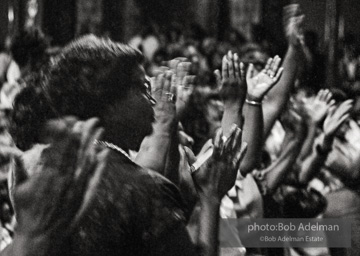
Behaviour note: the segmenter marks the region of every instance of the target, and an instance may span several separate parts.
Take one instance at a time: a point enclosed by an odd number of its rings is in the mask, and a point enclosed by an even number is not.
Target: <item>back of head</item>
[[[50,65],[27,81],[26,86],[15,99],[11,130],[12,135],[18,147],[24,150],[29,149],[33,144],[38,142],[39,136],[38,132],[44,122],[52,118],[72,115],[84,120],[93,117],[99,117],[101,122],[102,114],[111,103],[126,96],[127,92],[134,81],[134,70],[143,60],[141,53],[126,45],[115,43],[107,39],[101,39],[91,35],[74,41],[65,47],[58,55],[54,57]]]

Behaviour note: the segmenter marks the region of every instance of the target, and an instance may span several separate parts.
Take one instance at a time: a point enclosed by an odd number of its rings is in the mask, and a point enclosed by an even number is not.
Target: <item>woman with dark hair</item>
[[[192,255],[199,253],[206,255],[216,255],[217,249],[218,219],[220,200],[232,186],[243,154],[241,150],[241,130],[234,126],[224,144],[221,131],[217,133],[214,143],[214,155],[193,176],[198,189],[199,203],[202,209],[199,220],[199,234],[194,245],[187,232],[183,201],[176,186],[158,173],[142,168],[133,162],[125,152],[130,149],[138,149],[145,136],[151,134],[154,115],[152,107],[154,100],[150,94],[142,65],[143,57],[139,52],[127,46],[91,36],[87,36],[72,43],[56,56],[47,70],[25,88],[17,97],[15,101],[11,132],[17,145],[23,150],[28,150],[25,155],[32,151],[41,151],[34,154],[41,156],[30,159],[30,170],[47,172],[41,166],[42,162],[51,159],[47,144],[53,135],[48,132],[44,134],[44,126],[51,119],[75,116],[81,120],[97,117],[105,131],[101,139],[94,140],[98,147],[110,149],[109,157],[94,196],[93,203],[70,235],[62,238],[57,236],[57,246],[43,247],[38,248],[37,255],[59,254],[72,255]],[[156,91],[160,91],[159,99],[166,102],[171,107],[175,108],[173,77],[171,71],[158,75],[155,82]],[[20,224],[27,226],[21,218],[25,215],[17,213],[26,211],[35,214],[21,204],[13,196],[16,216]],[[40,210],[54,207],[49,201],[35,198]],[[19,168],[15,168],[13,175],[13,192],[20,176],[27,176],[27,173],[20,173]],[[74,124],[73,130],[81,132],[86,129],[86,124]],[[52,218],[44,218],[45,226],[51,227],[51,220],[62,217],[55,214]],[[25,238],[32,241],[38,239],[25,232]],[[54,229],[49,239],[63,230]],[[80,144],[89,135],[81,135]],[[5,255],[15,255],[10,248]],[[15,237],[14,246],[19,246]],[[50,216],[55,211],[48,210]],[[55,191],[48,187],[50,193]],[[30,234],[37,233],[33,229]],[[22,249],[26,250],[26,242]],[[47,204],[49,208],[41,207]]]

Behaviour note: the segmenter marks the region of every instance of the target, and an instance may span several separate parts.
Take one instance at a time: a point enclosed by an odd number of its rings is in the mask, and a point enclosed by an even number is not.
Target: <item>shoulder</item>
[[[184,204],[178,188],[171,182],[163,176],[151,170],[142,168],[123,156],[112,153],[110,159],[107,169],[100,188],[100,200],[106,200],[110,207],[115,207],[126,224],[135,223],[135,227],[141,229],[141,232],[145,232],[145,236],[156,237],[177,225],[185,222],[184,211]]]

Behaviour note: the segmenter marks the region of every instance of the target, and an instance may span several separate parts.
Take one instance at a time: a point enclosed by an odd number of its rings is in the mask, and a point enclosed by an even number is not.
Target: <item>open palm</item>
[[[254,68],[253,64],[250,64],[249,68],[246,75],[246,79],[248,88],[248,98],[251,100],[261,101],[268,91],[277,83],[280,78],[284,68],[279,68],[280,62],[281,62],[281,58],[275,55],[274,59],[272,58],[269,59],[265,68],[261,72],[254,76]]]

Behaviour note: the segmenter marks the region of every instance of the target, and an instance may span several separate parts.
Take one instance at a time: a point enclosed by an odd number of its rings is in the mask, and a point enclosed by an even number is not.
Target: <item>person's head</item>
[[[33,71],[39,69],[47,60],[47,56],[46,51],[49,45],[49,44],[44,34],[39,30],[35,28],[29,28],[31,29],[22,30],[17,33],[12,40],[10,50],[12,57],[19,67],[22,73],[29,71]]]
[[[28,149],[34,144],[39,142],[39,131],[45,122],[49,119],[66,116],[75,116],[82,121],[96,116],[100,119],[100,123],[105,129],[104,139],[126,148],[137,149],[143,138],[152,132],[153,110],[151,106],[145,84],[145,74],[142,67],[143,57],[140,52],[126,45],[115,43],[107,39],[101,39],[94,36],[85,36],[69,44],[52,61],[46,71],[33,78],[15,99],[11,128],[11,132],[17,145],[24,150]]]
[[[255,72],[257,73],[261,72],[262,69],[264,69],[266,64],[269,57],[268,53],[264,50],[262,49],[260,45],[255,44],[251,43],[247,44],[241,48],[240,55],[240,60],[247,66],[251,63],[253,64],[255,68]]]

